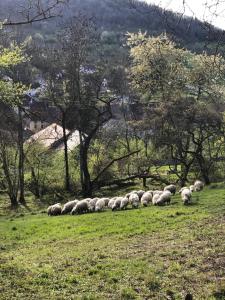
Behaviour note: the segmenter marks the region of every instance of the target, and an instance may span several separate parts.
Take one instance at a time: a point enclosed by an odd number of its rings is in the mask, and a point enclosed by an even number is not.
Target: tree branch
[[[104,167],[102,171],[100,171],[100,172],[92,182],[93,183],[94,183],[100,178],[102,174],[106,172],[108,168],[114,164],[116,162],[129,157],[140,152],[140,150],[136,150],[136,151],[131,152],[118,158],[113,159],[110,163],[107,164],[105,168]]]
[[[57,11],[59,7],[65,4],[69,0],[54,0],[46,7],[44,7],[41,0],[36,0],[34,4],[31,5],[21,13],[26,13],[25,19],[20,21],[15,21],[7,20],[2,22],[2,26],[13,26],[30,24],[41,21],[54,18],[61,15],[58,11]],[[34,11],[32,15],[32,13],[33,9]]]

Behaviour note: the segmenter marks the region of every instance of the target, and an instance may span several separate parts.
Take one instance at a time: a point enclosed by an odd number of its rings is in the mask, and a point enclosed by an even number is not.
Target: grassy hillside
[[[179,195],[174,196],[171,206],[159,207],[152,207],[116,212],[107,211],[100,213],[72,216],[49,217],[44,213],[17,215],[9,217],[0,217],[0,299],[134,299],[183,299],[188,292],[193,294],[194,299],[225,299],[225,188],[215,186],[198,193],[194,194],[192,206],[183,206]]]

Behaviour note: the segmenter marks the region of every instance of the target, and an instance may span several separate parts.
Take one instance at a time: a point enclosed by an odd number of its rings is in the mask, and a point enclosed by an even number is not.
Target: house
[[[59,125],[55,123],[54,123],[37,132],[31,136],[26,140],[25,144],[31,144],[37,142],[43,145],[46,149],[50,149],[58,151],[63,151],[64,149],[63,136],[63,128]],[[79,137],[79,133],[77,130],[72,132],[66,129],[68,150],[70,151],[72,150],[80,144]]]

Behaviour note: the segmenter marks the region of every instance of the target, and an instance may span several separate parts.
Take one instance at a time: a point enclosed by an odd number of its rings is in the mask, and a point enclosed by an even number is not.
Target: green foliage
[[[30,144],[25,144],[24,150],[26,159],[25,160],[26,163],[25,166],[26,173],[25,182],[31,192],[36,193],[40,193],[40,197],[48,191],[50,191],[50,189],[55,187],[53,169],[53,162],[55,154],[51,152],[46,150],[42,145],[37,142],[34,142]]]
[[[3,171],[3,155],[5,159],[6,159],[8,167],[7,167],[10,178],[11,178],[13,189],[16,192],[18,188],[18,168],[17,170],[18,162],[18,152],[16,148],[16,144],[15,141],[7,140],[9,141],[5,141],[4,146],[2,141],[1,140],[0,149],[0,185],[1,189],[5,190],[8,184],[7,179],[4,172]],[[3,139],[5,139],[1,137],[3,136],[0,137]]]
[[[27,87],[24,85],[20,83],[14,83],[10,81],[1,81],[0,79],[0,101],[4,103],[9,104],[13,106],[15,106],[19,104],[21,104],[23,96],[27,90]]]
[[[10,48],[2,48],[4,47],[0,46],[0,68],[8,68],[12,66],[14,66],[26,61],[27,60],[26,56],[25,56],[22,48],[15,44],[12,44]]]
[[[211,95],[221,98],[224,93],[223,82],[224,84],[225,61],[220,55],[214,55],[210,56],[205,53],[197,55],[187,50],[179,48],[165,34],[158,37],[150,37],[140,32],[137,34],[128,34],[127,44],[130,48],[130,55],[132,60],[131,73],[131,78],[134,88],[141,93],[148,94],[156,100],[165,101],[172,100],[186,96],[195,96],[199,101],[199,97],[205,98]]]
[[[18,105],[22,100],[22,96],[24,96],[25,92],[28,88],[21,83],[16,82],[16,83],[11,80],[7,81],[5,81],[1,79],[0,82],[0,101],[11,105]],[[22,63],[26,62],[28,58],[24,55],[24,53],[23,49],[14,43],[15,44],[12,44],[10,48],[3,48],[0,44],[0,69],[5,69],[14,67]]]

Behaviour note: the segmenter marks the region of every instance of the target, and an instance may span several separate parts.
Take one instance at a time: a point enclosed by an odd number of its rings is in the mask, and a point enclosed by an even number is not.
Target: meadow
[[[0,215],[0,299],[4,300],[13,299],[55,299],[184,299],[187,293],[191,293],[195,299],[225,299],[225,185],[213,185],[199,193],[194,193],[192,204],[188,206],[183,205],[179,195],[174,196],[170,206],[141,208],[115,212],[107,211],[76,216],[70,216],[48,217],[44,209],[13,213],[7,216]]]

